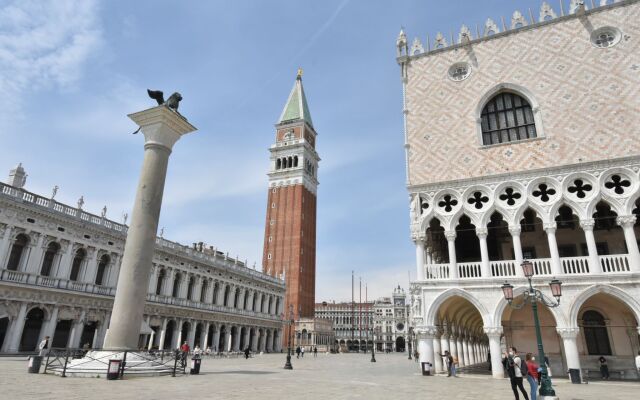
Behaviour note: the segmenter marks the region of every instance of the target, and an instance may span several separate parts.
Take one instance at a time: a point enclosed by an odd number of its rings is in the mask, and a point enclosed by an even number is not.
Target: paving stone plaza
[[[203,360],[201,375],[183,375],[175,377],[132,378],[116,381],[94,378],[89,386],[85,378],[63,378],[48,374],[31,375],[26,373],[26,360],[22,358],[0,358],[0,392],[12,399],[96,399],[142,400],[151,399],[240,399],[259,398],[264,400],[297,398],[316,399],[390,399],[413,398],[422,393],[433,399],[514,399],[507,379],[488,379],[483,375],[462,376],[456,379],[443,376],[422,377],[416,363],[408,360],[405,354],[376,354],[377,363],[370,363],[370,354],[319,354],[315,359],[309,354],[300,359],[292,358],[293,370],[282,369],[285,359],[283,354],[259,355],[248,360],[243,358]],[[620,400],[638,398],[638,384],[630,382],[591,383],[587,385],[572,385],[566,380],[555,380],[555,386],[560,398],[570,400],[614,398]],[[611,390],[615,390],[615,397],[610,397]]]

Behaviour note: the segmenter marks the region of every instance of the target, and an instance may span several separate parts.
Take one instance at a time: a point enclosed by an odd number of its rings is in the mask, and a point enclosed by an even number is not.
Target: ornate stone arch
[[[591,218],[587,211],[588,207],[582,206],[569,199],[564,198],[552,205],[549,211],[549,222],[555,222],[555,218],[558,216],[559,210],[562,206],[566,206],[570,208],[575,215],[581,220],[584,219]]]
[[[587,288],[574,298],[569,309],[569,328],[578,328],[577,324],[579,311],[582,306],[588,299],[597,294],[602,293],[608,294],[616,298],[626,304],[631,310],[635,317],[638,324],[640,324],[640,303],[631,295],[619,288],[611,285],[603,284],[597,284]]]
[[[612,211],[616,213],[618,216],[625,215],[625,211],[624,207],[611,199],[606,197],[601,196],[597,196],[592,202],[590,202],[586,210],[586,218],[591,218],[596,211],[596,207],[598,203],[602,202],[610,206]]]
[[[482,317],[483,323],[486,326],[491,326],[491,316],[484,305],[475,297],[469,292],[463,289],[457,288],[450,288],[439,294],[432,302],[427,309],[426,316],[425,325],[430,326],[436,325],[437,315],[439,309],[445,301],[453,297],[460,297],[470,302],[478,311]]]
[[[503,313],[509,303],[501,296],[494,308],[493,316],[492,316],[494,323],[495,321],[496,326],[500,326]],[[553,316],[555,320],[557,328],[566,327],[566,317],[559,308],[554,308],[548,307],[548,309]],[[513,293],[514,299],[523,294],[528,288],[524,286],[518,286],[513,289]]]
[[[536,137],[539,138],[545,137],[540,108],[540,104],[537,100],[535,95],[531,91],[525,87],[517,84],[505,82],[496,85],[489,89],[481,98],[476,107],[473,117],[474,117],[477,129],[477,140],[480,145],[483,145],[481,119],[482,112],[486,104],[495,96],[501,93],[511,93],[519,95],[529,102],[533,113],[536,130]]]
[[[521,220],[524,218],[524,212],[528,209],[532,210],[536,213],[536,217],[540,218],[544,223],[551,222],[553,221],[549,221],[550,215],[549,213],[545,211],[542,207],[537,204],[527,201],[520,207],[516,211],[513,216],[513,221],[507,221],[511,224],[515,225],[515,224],[519,225]]]
[[[420,233],[425,234],[430,225],[430,224],[433,219],[437,219],[439,222],[441,227],[446,230],[446,221],[443,217],[436,214],[431,214],[433,215],[429,215],[420,221]]]

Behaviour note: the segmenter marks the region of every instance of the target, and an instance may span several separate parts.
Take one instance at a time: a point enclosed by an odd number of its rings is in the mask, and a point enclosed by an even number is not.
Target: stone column
[[[204,351],[207,347],[209,335],[210,322],[206,322],[206,323],[204,326],[204,331],[202,335],[201,333],[201,342],[200,346]]]
[[[5,340],[8,344],[6,347],[6,352],[18,352],[20,343],[26,319],[27,309],[27,303],[21,303],[19,311],[17,317],[12,321],[11,328],[7,334]]]
[[[166,330],[168,322],[167,318],[163,318],[162,324],[160,330],[159,343],[159,347],[158,345],[159,350],[164,350],[164,344],[166,336]]]
[[[221,349],[219,349],[220,333],[220,327],[218,326],[216,326],[213,340],[212,345],[216,352],[219,352],[223,350]]]
[[[195,346],[195,336],[197,325],[197,321],[189,321],[190,325],[189,324],[189,329],[187,341],[189,345],[192,350]]]
[[[241,331],[239,327],[236,327],[236,332],[234,340],[234,346],[233,350],[235,351],[239,351],[240,349],[240,337]]]
[[[166,274],[162,287],[161,294],[165,296],[170,297],[172,296],[173,285],[176,273],[176,270],[172,268],[167,268],[166,270]]]
[[[441,338],[439,337],[434,337],[433,341],[434,365],[435,372],[441,372],[444,370],[443,368],[442,357],[439,355],[442,354],[441,343]]]
[[[457,342],[456,338],[452,333],[449,337],[449,350],[452,357],[458,357],[459,360],[458,354],[457,343]]]
[[[245,328],[244,343],[243,343],[245,349],[249,346],[249,340],[250,328],[248,327]],[[243,350],[244,350],[244,349],[240,349]]]
[[[182,335],[182,329],[184,322],[183,320],[176,320],[176,330],[173,335],[174,337],[174,344],[173,348],[175,349],[179,348],[182,344],[183,340]]]
[[[481,274],[483,278],[491,278],[491,273],[489,257],[487,243],[488,230],[485,226],[484,228],[476,228],[476,234],[479,240],[480,245],[481,259]]]
[[[425,327],[418,330],[417,334],[418,338],[418,345],[419,359],[420,363],[425,362],[429,363],[433,366],[435,366],[434,347],[434,341],[435,335],[437,331],[436,327]]]
[[[501,337],[503,332],[502,327],[485,327],[484,330],[489,340],[489,350],[491,354],[491,362],[492,374],[493,378],[500,379],[504,378],[504,372],[502,364],[502,358],[500,342]]]
[[[165,106],[158,106],[129,116],[134,122],[140,126],[145,138],[143,165],[133,208],[131,222],[128,232],[116,292],[109,331],[104,346],[109,349],[136,349],[146,300],[146,295],[153,255],[169,157],[173,146],[182,135],[196,130],[184,117]]]
[[[617,217],[617,223],[622,226],[625,240],[628,251],[630,267],[631,272],[640,272],[640,251],[639,251],[634,230],[634,225],[636,221],[636,215],[628,215],[626,216],[621,216]]]
[[[155,295],[157,283],[158,274],[159,268],[156,264],[152,264],[151,271],[151,275],[148,284],[147,289],[147,293]]]
[[[46,235],[44,234],[38,234],[39,236],[37,241],[35,245],[29,246],[31,250],[29,254],[28,262],[25,269],[25,272],[33,274],[39,274],[44,252],[44,242]]]
[[[54,335],[58,320],[59,306],[54,306],[44,329],[41,330],[41,335],[40,340],[44,339],[45,335],[50,337],[50,343],[53,341]]]
[[[71,332],[69,336],[68,343],[67,347],[72,348],[80,348],[81,346],[80,342],[84,326],[86,313],[83,309],[78,319],[73,322]]]
[[[108,326],[110,318],[110,314],[111,313],[107,312],[104,319],[100,322],[99,329],[99,333],[97,338],[96,339],[96,343],[94,344],[94,348],[101,348],[103,347],[104,339],[108,330]]]
[[[8,255],[11,243],[11,233],[14,226],[7,225],[2,232],[2,239],[0,242],[0,269],[4,269],[6,265],[5,261],[6,262]]]
[[[106,285],[110,287],[116,287],[119,275],[120,269],[121,260],[122,256],[119,254],[117,254],[112,257],[111,263],[108,269],[109,272],[107,277],[107,281]]]
[[[556,222],[550,223],[544,223],[544,228],[546,232],[552,261],[552,276],[558,276],[563,274],[560,258],[555,235],[556,231]]]
[[[97,260],[98,254],[98,248],[89,251],[89,258],[86,264],[84,271],[84,277],[79,281],[92,284],[95,282],[95,278],[97,269],[98,259]]]
[[[461,334],[457,337],[456,347],[459,361],[459,367],[462,367],[467,365],[467,361],[465,357],[465,353],[464,349],[463,338]]]
[[[149,336],[148,346],[148,350],[152,350],[153,348],[155,336],[155,332],[152,328],[152,332]]]
[[[447,241],[448,246],[449,264],[449,279],[458,279],[459,276],[458,272],[456,256],[455,245],[455,241],[457,234],[455,230],[451,231],[446,231],[445,234]]]
[[[522,270],[521,265],[523,261],[523,256],[521,242],[520,238],[521,230],[521,225],[515,225],[508,228],[512,238],[514,254],[515,262],[515,276],[524,277],[524,274]]]
[[[424,242],[424,238],[418,238],[415,240],[416,250],[416,265],[417,271],[416,276],[416,280],[420,281],[425,279],[425,262],[424,255],[425,257]]]
[[[576,340],[579,332],[580,332],[580,328],[558,328],[557,331],[562,338],[567,367],[569,369],[577,369],[581,372],[581,367],[579,354]],[[539,360],[540,364],[544,362],[544,360]]]
[[[588,254],[589,262],[588,260],[589,270],[590,274],[601,274],[601,268],[594,235],[593,231],[595,224],[594,219],[586,219],[584,220],[580,220],[580,225],[584,233],[587,246]]]
[[[224,340],[225,346],[224,350],[227,352],[230,352],[231,350],[231,330],[230,328],[225,332],[225,336]]]

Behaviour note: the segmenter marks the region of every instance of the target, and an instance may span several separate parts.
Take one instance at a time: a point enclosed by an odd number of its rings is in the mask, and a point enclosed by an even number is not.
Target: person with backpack
[[[523,380],[528,374],[528,368],[526,362],[518,355],[515,347],[510,347],[508,354],[503,354],[502,362],[509,376],[512,390],[513,390],[516,400],[519,400],[518,388],[522,393],[525,400],[529,400],[528,395],[523,385]]]

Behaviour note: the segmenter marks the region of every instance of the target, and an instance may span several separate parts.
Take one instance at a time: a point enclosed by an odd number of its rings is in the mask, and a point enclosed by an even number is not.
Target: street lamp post
[[[371,351],[371,358],[370,362],[376,362],[375,355],[376,338],[376,334],[379,328],[378,327],[374,327],[373,332],[372,330],[373,343]]]
[[[293,309],[293,305],[289,305],[289,332],[288,349],[284,369],[292,370],[291,357],[291,353],[292,333],[292,329],[294,321]]]
[[[408,354],[408,359],[411,360],[412,360],[412,354],[411,356],[412,348],[412,331],[411,327],[408,327],[408,341],[407,345],[409,356]]]
[[[549,284],[553,296],[555,297],[556,301],[547,300],[541,291],[533,288],[532,283],[532,277],[534,274],[534,265],[526,259],[521,265],[523,269],[525,277],[528,279],[529,287],[524,293],[524,300],[522,304],[518,306],[513,305],[513,286],[506,282],[501,286],[505,299],[513,309],[520,309],[526,305],[526,303],[531,302],[534,320],[538,350],[538,354],[541,370],[540,388],[539,392],[540,396],[555,396],[555,390],[553,389],[551,380],[548,374],[542,340],[537,303],[540,302],[548,307],[558,307],[560,303],[560,298],[562,294],[561,288],[562,282],[554,278]]]

